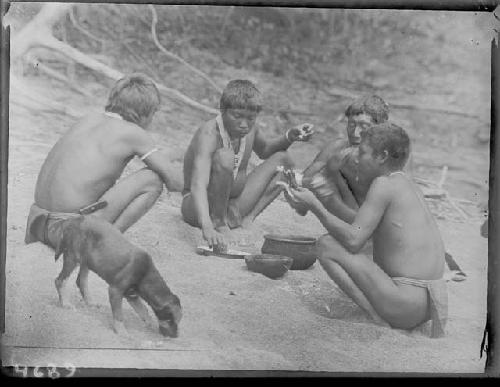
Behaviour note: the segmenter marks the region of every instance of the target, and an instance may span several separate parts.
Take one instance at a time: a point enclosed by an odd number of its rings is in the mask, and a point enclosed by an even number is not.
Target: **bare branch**
[[[75,9],[76,8],[72,7],[69,13],[70,19],[74,27],[84,34],[85,35],[95,41],[99,42],[102,47],[105,43],[105,40],[97,37],[85,29],[78,23],[75,13]]]
[[[73,4],[56,4],[49,3],[44,5],[39,13],[13,38],[11,46],[11,57],[13,60],[21,57],[30,49],[34,47],[43,47],[54,50],[63,54],[67,57],[88,68],[104,75],[114,80],[118,80],[124,76],[122,72],[110,67],[75,48],[61,41],[54,37],[51,30],[56,21],[72,8]],[[158,88],[166,97],[177,99],[194,108],[205,112],[209,114],[217,114],[218,110],[202,104],[190,98],[177,90],[158,84]]]
[[[222,93],[222,89],[207,75],[187,62],[183,59],[175,54],[167,50],[162,46],[157,37],[156,30],[157,19],[158,20],[156,11],[153,5],[150,4],[149,6],[151,10],[153,19],[151,25],[151,31],[153,39],[157,47],[166,55],[180,62],[194,72],[211,84],[219,93]]]
[[[114,80],[117,80],[125,76],[123,73],[96,60],[76,49],[60,41],[52,36],[48,36],[43,41],[43,45],[58,51],[66,55],[77,62]],[[213,108],[204,105],[192,99],[175,89],[169,88],[161,84],[157,84],[158,89],[169,97],[174,97],[192,107],[206,112],[210,114],[217,114],[217,110]]]
[[[160,77],[156,71],[156,70],[151,67],[146,60],[129,45],[126,41],[121,41],[122,44],[136,60],[144,64],[147,68],[153,77],[155,79],[159,81]]]

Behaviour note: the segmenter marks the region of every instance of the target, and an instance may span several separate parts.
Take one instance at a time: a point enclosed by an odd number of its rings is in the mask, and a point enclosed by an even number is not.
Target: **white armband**
[[[143,161],[148,157],[155,152],[160,150],[160,148],[155,148],[151,150],[145,154],[141,157],[140,158],[141,161]]]

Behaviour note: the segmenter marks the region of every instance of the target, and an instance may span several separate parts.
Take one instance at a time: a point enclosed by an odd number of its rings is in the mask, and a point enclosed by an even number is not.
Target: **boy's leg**
[[[387,324],[378,314],[363,293],[357,286],[342,267],[337,263],[332,260],[324,259],[320,259],[321,265],[329,276],[341,289],[344,293],[348,296],[376,322],[383,325]]]
[[[279,194],[284,189],[280,186],[275,184],[281,178],[281,174],[278,175],[276,168],[281,165],[289,168],[293,165],[287,152],[277,152],[270,157],[258,166],[249,174],[244,188],[239,197],[231,200],[231,205],[235,205],[243,218],[244,216],[243,224],[247,225],[253,221],[255,217],[263,211]]]
[[[163,182],[157,174],[149,169],[144,168],[119,181],[102,196],[100,200],[106,200],[108,204],[105,208],[97,211],[94,214],[103,218],[116,226],[120,231],[124,232],[132,225],[140,219],[154,204],[160,195],[163,189]]]
[[[227,210],[229,198],[233,183],[234,152],[229,149],[219,149],[213,154],[210,179],[207,189],[207,194],[209,205],[209,210],[211,218],[216,228],[223,228],[227,223]],[[193,199],[191,193],[183,199],[181,210],[184,220],[191,225],[196,227],[200,227]]]
[[[388,275],[372,260],[361,254],[351,254],[337,241],[332,237],[327,235],[320,238],[317,244],[319,260],[329,275],[341,288],[361,307],[371,314],[374,312],[393,327],[404,329],[412,328],[426,320],[428,316],[428,295],[426,289],[407,285],[396,285]],[[342,271],[337,270],[339,266]]]

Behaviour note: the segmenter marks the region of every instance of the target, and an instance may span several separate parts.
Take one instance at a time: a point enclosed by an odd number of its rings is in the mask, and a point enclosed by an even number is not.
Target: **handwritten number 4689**
[[[57,367],[53,364],[49,364],[45,367],[34,367],[32,372],[32,376],[40,378],[43,377],[49,377],[53,379],[56,379],[60,377],[71,377],[76,373],[76,368],[73,364],[65,363],[64,368],[60,367]],[[31,376],[29,373],[29,366],[20,366],[16,364],[14,367],[14,371],[18,374],[22,375],[22,377],[27,377]]]

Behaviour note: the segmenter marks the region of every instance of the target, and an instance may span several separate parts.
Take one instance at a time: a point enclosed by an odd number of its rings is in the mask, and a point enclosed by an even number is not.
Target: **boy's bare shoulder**
[[[217,138],[217,131],[214,118],[211,120],[207,121],[198,128],[194,137],[199,145],[207,146],[211,146],[216,144]]]
[[[374,179],[371,184],[369,191],[371,191],[372,196],[384,196],[388,198],[397,191],[394,184],[389,176],[379,176]]]
[[[134,123],[125,120],[121,120],[115,119],[117,120],[109,120],[111,121],[110,125],[122,131],[129,133],[146,133],[145,130],[138,125]]]
[[[215,119],[211,119],[205,122],[199,127],[197,132],[200,134],[207,135],[212,135],[216,134],[216,124]]]
[[[324,153],[331,157],[341,157],[340,153],[345,149],[349,147],[349,141],[344,138],[338,138],[328,144],[323,150]]]
[[[389,198],[394,199],[402,198],[404,192],[412,191],[414,188],[410,181],[404,176],[399,175],[387,176],[380,176],[374,179],[370,187],[373,192],[378,195],[384,195]]]

